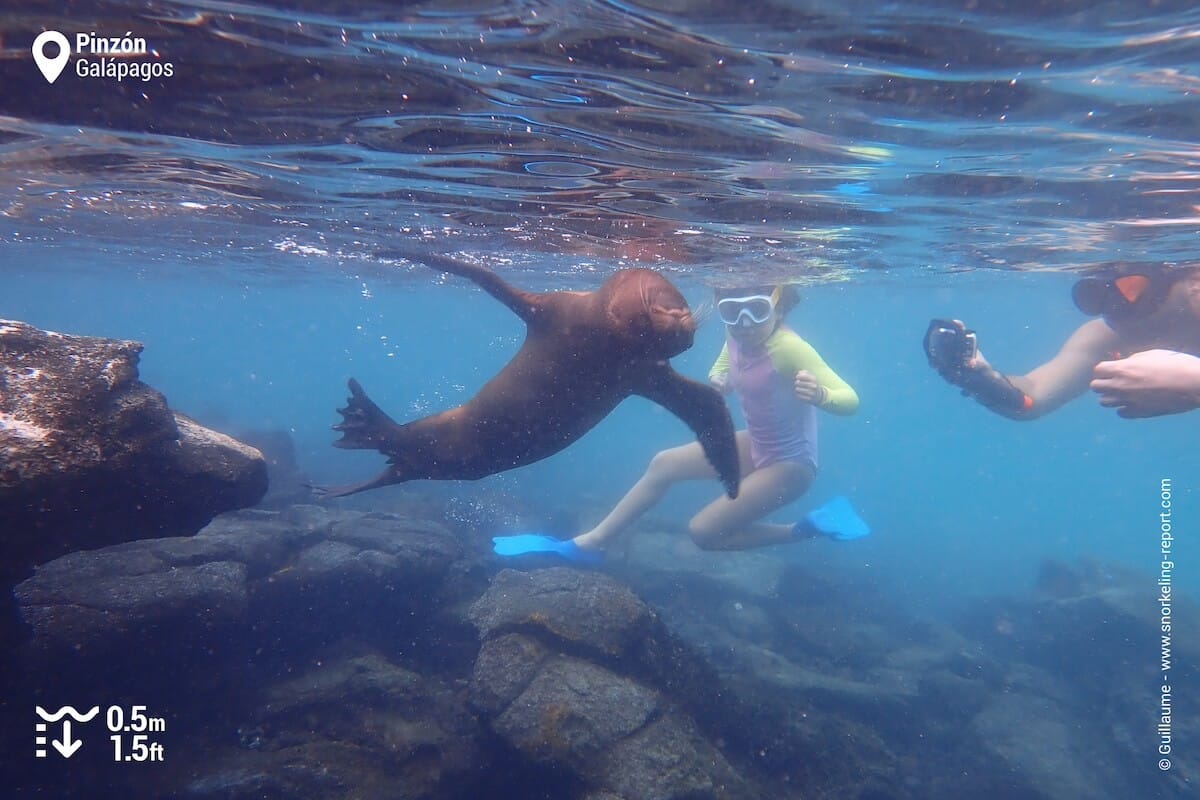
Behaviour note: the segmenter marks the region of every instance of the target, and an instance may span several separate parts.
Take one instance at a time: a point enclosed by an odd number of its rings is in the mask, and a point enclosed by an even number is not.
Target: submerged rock
[[[67,555],[42,565],[15,589],[20,611],[34,635],[11,659],[17,682],[8,707],[24,714],[44,697],[105,697],[110,704],[122,697],[170,718],[163,740],[178,770],[127,774],[131,788],[109,789],[112,796],[224,798],[356,798],[384,800],[480,796],[469,789],[488,770],[494,747],[480,745],[483,729],[467,706],[466,676],[478,647],[475,630],[442,609],[458,599],[447,588],[471,586],[459,576],[465,552],[457,538],[436,521],[310,505],[277,511],[245,510],[221,515],[195,536],[136,541]],[[27,726],[0,726],[0,743],[10,748]],[[88,779],[87,767],[61,776],[63,782]],[[51,796],[85,796],[87,792],[62,790]],[[105,754],[89,745],[94,760]]]
[[[1003,694],[994,694],[970,726],[981,748],[1040,790],[1036,797],[1136,796],[1145,785],[1154,785],[1163,797],[1191,796],[1195,789],[1185,786],[1200,768],[1194,744],[1200,741],[1200,722],[1193,715],[1170,715],[1171,697],[1161,686],[1192,686],[1200,676],[1200,608],[1186,596],[1171,597],[1173,612],[1164,631],[1160,586],[1155,577],[1124,566],[1085,558],[1074,564],[1051,560],[1043,564],[1035,591],[1023,596],[980,600],[965,616],[962,626],[1008,664]],[[1159,772],[1157,747],[1169,745],[1171,773]],[[1156,725],[1164,712],[1172,719],[1166,738]]]
[[[344,656],[333,662],[320,664],[299,677],[276,684],[263,693],[237,729],[236,747],[226,746],[217,751],[204,775],[188,783],[185,796],[199,798],[259,798],[263,797],[354,798],[390,800],[456,796],[486,764],[486,755],[479,742],[482,730],[452,687],[437,678],[412,672],[377,653]]]
[[[451,534],[434,523],[393,516],[326,509],[315,506],[296,506],[281,512],[246,510],[220,516],[195,536],[136,541],[67,555],[40,566],[14,590],[22,617],[33,633],[28,652],[38,657],[93,651],[130,651],[140,642],[187,642],[201,629],[251,636],[275,629],[298,649],[305,642],[339,639],[354,625],[378,625],[378,619],[409,612],[414,603],[430,599],[411,595],[442,580],[463,549]]]
[[[535,628],[579,647],[595,650],[599,655],[617,658],[630,656],[650,632],[654,619],[652,610],[626,587],[605,576],[566,568],[553,568],[527,573],[507,569],[497,576],[490,591],[471,609],[470,617],[486,638],[506,629]]]
[[[1145,577],[1092,566],[1055,566],[1051,582],[1032,594],[986,606],[983,630],[965,631],[911,618],[861,586],[851,598],[776,553],[725,555],[716,568],[665,557],[625,564],[637,577],[638,594],[609,574],[562,567],[486,574],[486,543],[414,514],[363,513],[336,506],[306,505],[222,514],[196,536],[140,541],[69,555],[43,565],[16,592],[35,636],[8,664],[20,684],[8,696],[0,744],[13,753],[28,745],[28,708],[83,697],[146,707],[167,720],[168,771],[123,771],[110,795],[148,797],[462,800],[474,796],[538,800],[675,800],[842,797],[877,800],[970,796],[978,800],[1132,796],[1149,784],[1164,798],[1189,797],[1197,723],[1188,715],[1175,716],[1174,771],[1160,776],[1145,742],[1147,712],[1159,704],[1154,668],[1121,643],[1152,628],[1158,608],[1145,609]],[[2,777],[48,796],[83,796],[108,753],[89,744],[67,769],[20,775]],[[1185,687],[1195,676],[1195,629],[1184,626],[1174,674]],[[647,533],[637,545],[661,554],[674,543]],[[1197,618],[1194,606],[1179,599],[1180,617]]]
[[[706,704],[713,711],[723,705],[713,696],[719,686],[703,662],[672,637],[650,608],[625,587],[607,576],[560,567],[526,573],[504,570],[469,612],[484,638],[471,683],[471,701],[497,735],[526,758],[550,770],[569,773],[592,792],[612,792],[630,800],[681,798],[751,798],[771,794],[735,768],[722,752],[705,738],[691,712]]]
[[[310,487],[312,480],[301,468],[297,458],[295,443],[291,433],[285,430],[266,430],[240,429],[234,433],[238,440],[255,448],[262,454],[266,462],[269,481],[267,493],[257,505],[261,508],[282,509],[293,504],[303,504],[311,501],[313,493]]]
[[[218,513],[255,504],[267,489],[266,464],[258,451],[171,411],[162,395],[139,380],[137,366],[142,345],[137,342],[65,335],[40,330],[22,322],[0,320],[0,519],[4,520],[2,571],[11,577],[27,571],[29,567],[72,551],[143,538],[193,534]]]

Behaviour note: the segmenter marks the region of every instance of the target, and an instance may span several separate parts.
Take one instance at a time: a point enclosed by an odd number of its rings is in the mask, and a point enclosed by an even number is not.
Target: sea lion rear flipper
[[[361,386],[355,379],[351,378],[347,383],[351,394],[346,407],[337,411],[343,418],[343,422],[333,426],[334,430],[342,432],[342,437],[334,443],[335,447],[346,449],[374,449],[387,453],[386,445],[392,438],[391,434],[400,427],[367,396]]]
[[[375,478],[365,482],[349,485],[333,487],[322,486],[309,484],[308,488],[312,491],[316,499],[322,500],[348,496],[360,492],[394,484],[398,482],[395,472],[390,468],[385,470]]]
[[[716,471],[730,498],[736,498],[739,490],[740,472],[734,426],[727,405],[719,392],[711,387],[685,378],[667,366],[653,374],[650,380],[636,389],[635,393],[654,401],[673,413],[689,426],[696,435],[708,460]]]
[[[444,272],[469,279],[503,303],[527,323],[532,322],[539,307],[538,299],[543,295],[523,291],[512,286],[488,269],[445,256],[429,253],[409,251],[404,249],[390,249],[377,252],[375,256],[385,258],[400,258],[417,263],[421,263]]]

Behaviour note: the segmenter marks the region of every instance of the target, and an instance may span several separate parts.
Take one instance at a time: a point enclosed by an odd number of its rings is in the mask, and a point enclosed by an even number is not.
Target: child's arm
[[[823,410],[839,415],[849,415],[858,411],[859,399],[855,390],[827,365],[814,348],[798,336],[777,337],[777,344],[771,348],[772,361],[781,373],[792,377],[796,383],[797,394],[803,398],[811,397],[810,402]],[[819,390],[819,395],[812,393],[814,384]]]

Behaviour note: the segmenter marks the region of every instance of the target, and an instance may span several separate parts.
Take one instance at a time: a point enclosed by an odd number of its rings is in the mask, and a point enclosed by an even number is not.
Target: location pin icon
[[[32,52],[38,68],[49,83],[53,84],[63,71],[70,57],[70,47],[67,38],[62,34],[56,31],[44,31],[35,38],[32,48]],[[44,52],[46,45],[51,42],[58,44],[59,54],[51,58],[46,56]]]

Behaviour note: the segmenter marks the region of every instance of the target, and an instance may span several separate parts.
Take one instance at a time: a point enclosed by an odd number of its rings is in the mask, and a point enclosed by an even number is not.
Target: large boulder
[[[219,516],[194,536],[134,541],[70,554],[38,566],[14,591],[30,639],[0,662],[0,681],[6,702],[0,710],[0,748],[10,752],[28,737],[22,720],[35,705],[101,697],[105,704],[137,704],[166,719],[166,732],[150,740],[164,742],[170,769],[145,772],[113,770],[103,721],[80,732],[88,739],[69,770],[42,770],[0,763],[0,784],[19,787],[5,796],[92,796],[96,774],[111,774],[105,796],[239,800],[304,796],[313,800],[434,800],[482,795],[473,782],[488,774],[495,749],[467,705],[466,678],[479,646],[473,626],[456,622],[455,604],[477,598],[486,576],[472,576],[460,540],[438,521],[310,505],[235,511]]]
[[[1196,745],[1200,740],[1200,721],[1193,715],[1171,714],[1172,693],[1163,694],[1161,686],[1192,687],[1200,675],[1200,609],[1188,595],[1174,594],[1169,637],[1162,628],[1161,573],[1158,577],[1122,565],[1085,558],[1076,563],[1045,561],[1034,591],[1020,596],[987,598],[978,602],[964,617],[963,627],[990,651],[1009,660],[1003,694],[993,694],[968,728],[992,760],[1040,789],[1046,797],[1135,796],[1150,784],[1163,798],[1194,796],[1193,777],[1200,769]],[[1171,770],[1160,770],[1159,757],[1170,755]],[[1160,728],[1164,712],[1172,724]],[[1167,745],[1169,752],[1158,753],[1158,746]]]
[[[633,800],[736,800],[770,795],[701,732],[708,716],[721,706],[718,683],[701,659],[672,637],[651,609],[627,588],[606,576],[559,567],[523,573],[505,569],[469,612],[484,639],[471,681],[471,703],[497,736],[521,756],[551,774],[568,775],[586,791]]]
[[[481,745],[482,730],[451,685],[437,675],[421,675],[374,652],[333,656],[295,677],[269,686],[248,707],[234,737],[209,751],[202,770],[187,782],[185,796],[199,800],[255,800],[266,797],[304,797],[319,800],[353,797],[365,800],[436,800],[469,795],[463,791],[489,766],[487,753]]]
[[[24,649],[34,666],[69,653],[103,659],[105,653],[120,652],[127,663],[146,647],[174,646],[181,652],[208,644],[196,637],[206,631],[226,646],[232,638],[272,635],[287,639],[296,652],[379,624],[379,619],[405,618],[426,606],[462,551],[457,539],[437,523],[388,515],[334,510],[313,506],[296,506],[281,512],[247,509],[220,516],[194,536],[144,540],[69,554],[37,567],[33,576],[15,586],[14,595],[32,637]]]
[[[138,380],[137,366],[142,345],[137,342],[75,336],[40,330],[22,322],[0,320],[0,519],[5,520],[1,569],[8,579],[67,552],[144,538],[193,534],[220,512],[255,504],[267,490],[266,463],[258,451],[171,411],[162,394]]]

